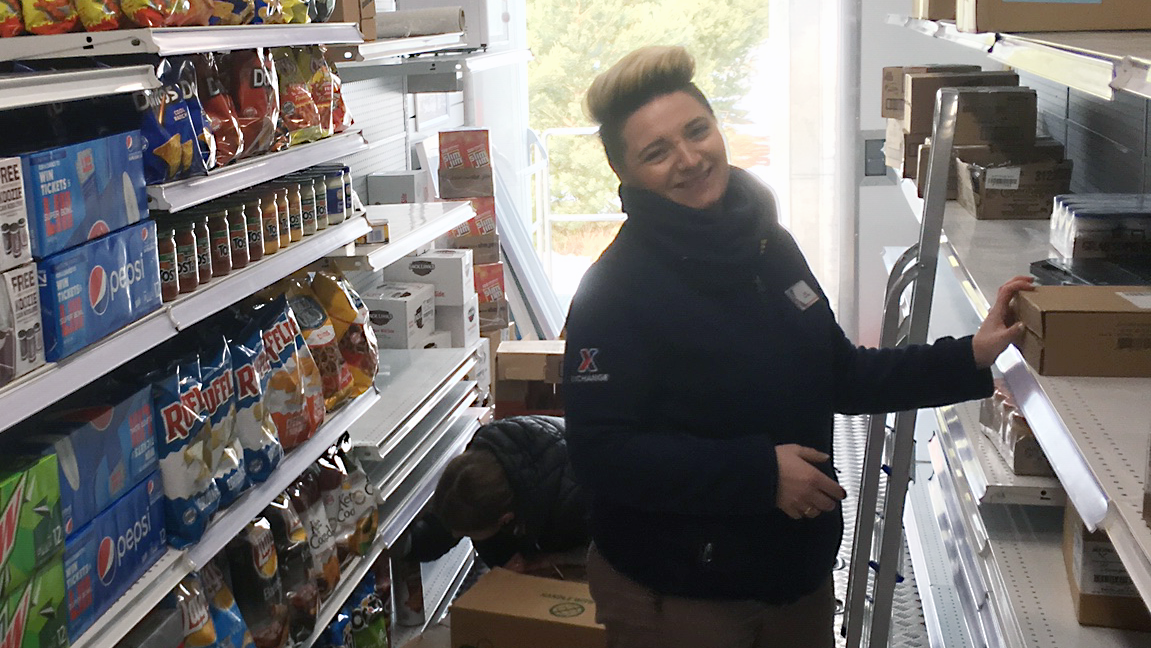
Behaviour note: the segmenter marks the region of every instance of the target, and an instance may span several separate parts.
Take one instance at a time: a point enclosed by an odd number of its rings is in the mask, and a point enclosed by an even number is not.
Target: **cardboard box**
[[[481,304],[497,302],[505,298],[505,290],[504,267],[502,263],[482,264],[474,266],[474,285]]]
[[[456,348],[468,348],[480,341],[480,317],[478,296],[474,294],[464,306],[436,306],[436,318],[437,326],[450,334],[450,346]]]
[[[23,439],[28,452],[56,454],[58,462],[62,521],[65,535],[73,534],[135,486],[150,476],[158,467],[153,410],[152,390],[150,385],[110,394],[103,393],[108,387],[102,384],[98,389],[86,390],[82,397],[92,404],[53,413],[30,424],[38,432]]]
[[[0,594],[11,594],[29,580],[35,572],[49,563],[64,548],[64,535],[60,517],[60,502],[57,460],[55,456],[6,456],[0,460],[0,504],[3,508],[0,520],[4,520],[5,532],[0,538]]]
[[[160,473],[155,472],[66,540],[64,566],[68,606],[68,627],[71,638],[75,640],[117,601],[163,553],[166,546],[164,499]]]
[[[980,411],[980,421],[983,434],[990,440],[1014,474],[1026,476],[1055,476],[1054,472],[1025,418],[1007,391],[1004,381],[996,380],[996,393],[992,397],[982,400]]]
[[[1020,293],[1012,304],[1015,313],[1026,329],[1021,349],[1025,359],[1042,375],[1062,376],[1151,377],[1151,290],[1146,286],[1038,286],[1035,291]]]
[[[1053,138],[1044,137],[1037,139],[1034,148],[1012,148],[994,147],[990,145],[970,145],[952,146],[953,157],[963,161],[981,166],[1049,160],[1062,161],[1065,156],[1064,145]],[[925,185],[931,147],[931,141],[930,138],[919,147],[918,162],[918,171],[916,176],[919,198],[925,198]],[[953,159],[949,165],[948,200],[956,200],[958,196],[956,165]]]
[[[422,349],[429,349],[438,348],[442,349],[453,348],[451,332],[437,329],[422,345]]]
[[[451,605],[451,648],[478,646],[495,648],[606,648],[606,636],[603,627],[595,622],[595,605],[586,584],[525,575],[498,568],[481,577],[473,587]]]
[[[0,387],[44,364],[44,334],[41,320],[40,293],[38,282],[37,267],[34,263],[9,270],[0,275]]]
[[[961,31],[976,33],[981,32],[1008,32],[1114,30],[1134,30],[1151,29],[1151,12],[1144,0],[1030,0],[1023,2],[1017,0],[957,0],[956,13],[957,25]]]
[[[1105,531],[1101,529],[1089,533],[1072,505],[1068,504],[1064,510],[1063,551],[1074,608],[1079,624],[1151,632],[1151,615]]]
[[[481,337],[477,349],[477,363],[467,375],[465,379],[475,381],[481,396],[480,401],[483,402],[485,396],[492,394],[492,386],[495,367],[495,357],[492,351],[492,341],[486,337]]]
[[[956,87],[1018,86],[1019,82],[1018,74],[1011,72],[982,71],[976,72],[930,73],[910,73],[905,75],[904,90],[905,111],[903,117],[903,132],[919,134],[924,137],[931,135],[934,119],[935,103],[938,90],[947,87]]]
[[[430,251],[415,257],[406,257],[382,270],[382,276],[385,281],[403,283],[426,283],[434,285],[436,306],[462,306],[470,301],[476,294],[472,255],[470,250],[443,249]]]
[[[901,173],[903,177],[914,179],[917,169],[917,158],[919,146],[925,141],[926,137],[904,133],[899,119],[888,119],[884,149],[886,165]]]
[[[434,200],[427,170],[414,170],[372,174],[366,176],[368,204],[376,205],[427,202]]]
[[[28,262],[31,258],[30,239],[23,181],[23,167],[20,158],[0,158],[0,271],[4,271]]]
[[[147,220],[45,259],[38,264],[41,315],[43,322],[46,360],[55,362],[88,346],[161,307],[161,289],[155,224]]]
[[[138,222],[148,214],[143,165],[143,140],[138,130],[86,142],[21,155],[25,197],[33,257],[40,259]]]
[[[970,72],[976,72],[982,69],[977,65],[941,64],[928,64],[913,66],[896,66],[883,68],[882,101],[881,116],[887,118],[902,119],[904,115],[905,94],[904,83],[906,74]],[[925,3],[925,0],[917,0],[917,3]]]
[[[69,648],[69,640],[66,623],[67,615],[65,580],[62,556],[56,553],[50,561],[19,589],[13,591],[0,601],[0,634],[4,639],[4,648]]]
[[[496,380],[510,380],[539,381],[556,384],[563,383],[565,340],[519,340],[501,342],[497,348],[496,371]]]
[[[439,169],[439,194],[442,199],[470,198],[494,196],[494,189],[487,129],[469,129],[469,130],[443,131],[439,133],[440,164]]]
[[[949,20],[954,21],[956,18],[956,0],[913,0],[911,17],[927,20]]]
[[[511,332],[515,325],[498,328],[494,328],[487,331],[481,330],[481,338],[487,341],[488,353],[487,359],[488,363],[488,370],[491,382],[492,401],[495,402],[496,351],[501,343],[508,340],[515,339]]]
[[[377,38],[376,7],[374,0],[336,0],[335,9],[327,22],[348,22],[357,23],[365,41],[372,41]]]
[[[473,257],[473,263],[477,265],[489,265],[501,262],[500,247],[500,239],[496,232],[484,234],[448,238],[448,244],[455,249],[466,249],[471,250]]]
[[[982,220],[1027,219],[1048,220],[1051,215],[1051,207],[1054,197],[1069,190],[1073,164],[1071,160],[1056,161],[1049,160],[1012,165],[981,166],[956,160],[958,189],[957,194],[958,203],[976,218]]]
[[[959,98],[953,145],[989,145],[1010,150],[1026,149],[1034,147],[1036,141],[1037,109],[1037,95],[1033,89],[1016,87],[973,87],[959,89]],[[928,135],[932,127],[928,124]]]
[[[479,314],[480,316],[480,327],[481,333],[493,330],[504,329],[508,327],[511,323],[510,312],[510,306],[505,298],[500,298],[499,300],[490,302],[480,302]]]
[[[410,283],[384,283],[360,295],[369,310],[369,318],[378,341],[380,348],[403,349],[420,348],[435,331],[434,287],[430,284]]]
[[[488,234],[493,234],[497,232],[495,201],[494,197],[482,197],[470,199],[476,216],[465,223],[455,228],[449,233],[450,237],[478,236]]]

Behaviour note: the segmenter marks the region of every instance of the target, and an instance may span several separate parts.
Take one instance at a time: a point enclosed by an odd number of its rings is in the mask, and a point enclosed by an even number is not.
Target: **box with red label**
[[[31,263],[24,266],[9,270],[0,275],[0,387],[44,364],[44,343],[37,272],[37,266]]]
[[[495,203],[494,197],[471,198],[471,203],[475,212],[476,216],[465,223],[453,229],[450,233],[451,237],[477,236],[496,233],[497,229]]]
[[[489,264],[476,265],[474,269],[475,287],[481,304],[497,302],[505,298],[504,265],[501,262]]]
[[[24,192],[22,164],[20,158],[0,158],[0,271],[26,263],[31,259],[30,238]]]
[[[139,221],[148,214],[143,165],[143,141],[139,131],[129,131],[86,142],[21,155],[26,207],[29,218],[32,255],[39,259],[78,245]]]
[[[439,171],[440,199],[448,199],[494,196],[493,179],[487,129],[471,129],[470,130],[444,131],[439,133],[440,166]]]

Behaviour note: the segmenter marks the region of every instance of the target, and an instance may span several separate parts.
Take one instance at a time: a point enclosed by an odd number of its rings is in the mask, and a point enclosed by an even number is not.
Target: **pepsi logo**
[[[111,230],[107,223],[102,220],[97,220],[91,227],[89,231],[88,238],[89,240],[94,239],[109,233]]]
[[[149,232],[149,228],[145,227],[140,229],[140,233],[142,241],[143,240],[147,240],[150,236]]]
[[[115,575],[117,558],[116,549],[116,544],[111,537],[106,537],[101,540],[98,548],[97,561],[97,573],[100,580],[104,585],[109,585],[112,581]]]
[[[134,141],[133,137],[130,135],[126,135],[125,140],[126,148],[130,150],[132,149]]]
[[[415,274],[419,276],[426,276],[432,272],[435,268],[434,264],[428,261],[413,261],[409,266],[410,270]]]
[[[96,414],[90,419],[90,423],[96,430],[106,431],[112,422],[115,411],[113,407],[103,407],[101,408],[94,408]]]
[[[378,325],[386,325],[393,319],[393,315],[389,311],[374,310],[370,312],[369,317],[372,323]]]
[[[88,283],[88,297],[90,306],[97,315],[102,315],[106,312],[111,299],[111,292],[107,273],[102,266],[94,265],[90,273]]]

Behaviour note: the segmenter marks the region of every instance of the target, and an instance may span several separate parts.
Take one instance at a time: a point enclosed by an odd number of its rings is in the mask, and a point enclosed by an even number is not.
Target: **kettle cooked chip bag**
[[[379,349],[377,340],[369,320],[369,310],[349,282],[341,275],[325,271],[318,271],[312,281],[312,288],[330,319],[338,341],[339,349],[353,378],[353,395],[357,396],[365,392],[373,386],[379,364]]]
[[[277,436],[275,423],[265,401],[271,375],[271,366],[259,325],[248,323],[230,344],[236,388],[237,409],[236,432],[243,450],[244,463],[249,479],[254,483],[264,482],[278,465],[283,456],[283,448]]]
[[[315,570],[307,534],[300,517],[295,511],[286,493],[282,493],[261,513],[269,522],[274,536],[283,591],[289,610],[290,638],[297,643],[305,641],[313,631],[320,602],[317,580],[320,574]]]
[[[289,279],[287,294],[289,304],[298,321],[308,348],[311,352],[321,374],[326,409],[330,411],[339,406],[352,395],[353,379],[339,348],[339,343],[332,323],[316,295],[312,290],[306,275]]]
[[[326,600],[331,594],[340,579],[341,568],[334,537],[322,499],[320,487],[314,470],[310,466],[289,488],[287,492],[294,509],[299,516],[307,534],[312,556],[314,569],[317,575],[317,586],[321,600]]]
[[[280,120],[278,82],[274,68],[268,64],[263,50],[240,50],[221,55],[218,59],[222,78],[226,79],[237,111],[238,123],[244,139],[243,158],[261,154],[273,149],[276,142],[277,130]]]
[[[236,107],[219,72],[217,55],[209,53],[190,56],[195,68],[197,81],[197,88],[206,118],[215,143],[215,166],[223,166],[231,162],[241,154],[244,148],[244,138],[239,126]]]
[[[182,616],[184,632],[184,648],[217,648],[217,634],[203,586],[199,578],[194,575],[189,575],[178,584],[172,593],[176,600],[176,604]]]
[[[24,25],[27,32],[37,35],[51,35],[67,33],[75,30],[79,22],[79,17],[72,0],[22,0],[23,16]]]
[[[281,121],[289,136],[291,145],[318,140],[322,135],[320,116],[310,91],[310,68],[301,68],[294,49],[286,46],[270,50],[279,85],[280,109]]]

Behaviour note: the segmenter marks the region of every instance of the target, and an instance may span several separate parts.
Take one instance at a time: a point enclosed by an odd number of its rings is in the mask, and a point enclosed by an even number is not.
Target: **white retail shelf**
[[[1069,498],[1089,529],[1105,528],[1144,600],[1151,601],[1151,529],[1142,518],[1143,491],[1151,429],[1151,378],[1044,377],[1031,370],[1016,347],[1010,347],[996,362]],[[955,202],[949,202],[945,214],[943,247],[967,283],[972,307],[985,312],[999,286],[1014,276],[1028,274],[1030,263],[1051,256],[1047,220],[978,221]],[[908,180],[903,185],[913,209],[918,209],[918,203]]]
[[[465,537],[453,549],[434,562],[421,564],[421,572],[424,596],[425,621],[422,630],[434,625],[444,618],[452,601],[462,585],[475,560],[474,547],[470,538]]]
[[[457,52],[435,53],[430,52],[423,56],[393,59],[386,62],[364,63],[349,62],[341,64],[339,68],[357,67],[372,68],[376,76],[398,76],[418,74],[429,74],[448,71],[458,71],[481,72],[506,66],[530,62],[534,57],[529,49],[511,49],[502,51],[461,53]]]
[[[349,429],[353,445],[357,447],[357,454],[368,460],[378,461],[386,457],[386,453],[395,443],[409,432],[457,385],[476,363],[475,347],[463,349],[380,350],[380,363],[376,384],[381,394],[381,402],[369,416],[364,417]]]
[[[351,560],[348,565],[342,568],[340,580],[330,596],[321,606],[317,614],[314,629],[310,636],[301,644],[300,648],[310,648],[318,642],[324,632],[379,557],[387,547],[381,537],[377,537],[364,556],[357,557]]]
[[[354,218],[320,232],[221,279],[217,279],[195,292],[184,296],[89,347],[57,363],[49,364],[0,389],[0,432],[7,429],[112,370],[176,335],[181,330],[204,319],[364,235],[369,229],[363,217]]]
[[[434,494],[435,486],[447,463],[463,452],[479,425],[477,419],[462,415],[444,424],[445,430],[430,451],[386,502],[381,506],[380,525],[380,536],[388,547],[392,546],[410,525]]]
[[[369,146],[359,130],[340,134],[311,143],[295,146],[283,151],[252,157],[210,172],[208,175],[147,187],[149,208],[171,211],[179,211],[309,167],[366,150]]]
[[[353,46],[332,48],[332,56],[337,62],[338,67],[367,62],[384,62],[399,57],[438,51],[459,47],[465,44],[463,31],[441,34],[385,39],[364,42]]]
[[[1062,509],[1055,507],[1028,507],[1006,506],[984,508],[975,529],[959,512],[963,507],[964,486],[958,483],[955,467],[947,465],[948,458],[936,438],[929,443],[934,475],[927,483],[933,515],[943,537],[952,566],[956,593],[972,613],[966,614],[969,632],[984,639],[975,645],[1006,646],[1013,648],[1066,648],[1087,646],[1111,648],[1130,648],[1149,645],[1151,634],[1078,625],[1074,611],[1062,553]]]
[[[226,509],[217,514],[199,542],[187,550],[189,560],[195,569],[200,569],[216,556],[220,550],[281,493],[285,490],[345,432],[351,424],[367,413],[380,399],[379,394],[373,389],[326,416],[326,420],[313,437],[287,454],[266,481],[251,488]]]
[[[0,74],[0,110],[133,92],[151,88],[158,88],[160,84],[153,67],[147,64],[86,70]]]
[[[368,205],[364,208],[368,222],[377,222],[386,218],[388,225],[389,243],[357,245],[354,256],[339,259],[336,264],[349,271],[376,271],[384,268],[430,243],[446,232],[466,222],[476,215],[470,202],[436,202],[432,203],[413,203],[390,205]]]
[[[352,23],[317,23],[304,25],[252,25],[139,29],[8,38],[0,41],[0,60],[4,61],[140,54],[152,54],[163,56],[263,47],[298,46],[321,44],[358,44],[363,40],[357,26]]]
[[[1021,476],[1014,474],[992,442],[982,431],[978,418],[979,402],[966,402],[937,409],[940,439],[953,469],[962,471],[975,502],[979,504],[1010,504],[1063,507],[1067,497],[1057,477]]]
[[[184,551],[168,548],[155,564],[104,614],[97,619],[90,628],[71,644],[72,648],[104,648],[115,645],[167,595],[186,576],[193,571]]]

